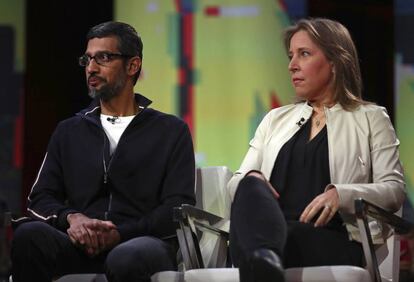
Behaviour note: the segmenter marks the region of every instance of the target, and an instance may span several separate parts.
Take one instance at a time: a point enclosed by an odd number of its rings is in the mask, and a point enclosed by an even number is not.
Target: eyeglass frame
[[[103,52],[99,52],[92,56],[91,56],[87,54],[81,55],[78,59],[79,66],[83,67],[87,67],[90,63],[93,58],[97,64],[102,66],[106,66],[111,62],[113,61],[114,57],[127,58],[131,58],[136,56],[132,55],[128,55],[119,53]],[[102,58],[100,58],[96,56],[108,56],[108,61],[106,62],[102,62]],[[87,57],[87,62],[85,65],[82,61],[86,59]]]

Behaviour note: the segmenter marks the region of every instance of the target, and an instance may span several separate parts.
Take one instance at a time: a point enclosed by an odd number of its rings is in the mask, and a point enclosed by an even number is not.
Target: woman
[[[386,209],[395,212],[400,208],[405,197],[405,187],[398,151],[399,142],[385,109],[361,100],[361,78],[356,49],[347,29],[339,23],[328,19],[310,19],[300,21],[285,31],[285,44],[290,60],[288,70],[299,102],[272,110],[264,118],[250,143],[250,147],[240,168],[229,182],[228,187],[233,200],[231,216],[230,239],[230,249],[233,263],[240,268],[241,281],[283,281],[282,261],[285,267],[300,267],[322,265],[363,265],[363,253],[352,216],[354,199],[361,197]],[[379,242],[388,236],[385,225],[380,233],[375,234],[374,242]]]

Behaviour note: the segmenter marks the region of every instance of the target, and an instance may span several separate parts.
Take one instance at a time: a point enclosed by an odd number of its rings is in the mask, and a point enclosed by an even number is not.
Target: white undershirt
[[[115,117],[107,115],[101,114],[100,117],[101,119],[101,123],[106,134],[110,142],[110,154],[112,155],[115,150],[120,139],[123,133],[129,124],[133,119],[136,116],[131,116]],[[111,121],[114,120],[114,122]],[[107,119],[109,118],[110,120]]]

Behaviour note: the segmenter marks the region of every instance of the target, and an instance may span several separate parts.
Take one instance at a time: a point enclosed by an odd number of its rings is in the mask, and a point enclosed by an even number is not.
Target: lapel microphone
[[[113,124],[115,124],[119,119],[119,117],[118,116],[115,116],[111,117],[107,117],[107,121]]]
[[[300,127],[302,126],[305,120],[306,119],[302,117],[296,124]]]

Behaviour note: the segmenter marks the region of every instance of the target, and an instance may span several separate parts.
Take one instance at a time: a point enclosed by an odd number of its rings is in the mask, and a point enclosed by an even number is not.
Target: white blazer
[[[328,139],[329,164],[331,184],[335,186],[339,195],[339,211],[352,238],[358,240],[358,233],[355,233],[355,218],[351,215],[354,211],[354,199],[362,198],[392,212],[398,211],[401,207],[406,195],[403,172],[398,153],[399,142],[385,108],[374,105],[362,105],[353,111],[345,111],[339,103],[332,107],[324,109],[325,113]],[[300,128],[300,124],[304,123],[311,117],[313,108],[304,102],[285,106],[271,110],[264,118],[257,129],[254,138],[249,142],[250,147],[239,169],[228,183],[228,187],[231,198],[233,199],[239,182],[250,170],[260,170],[269,181],[278,154],[281,148]],[[374,226],[370,223],[373,228],[373,239],[379,243],[388,235],[388,229],[381,226]]]

